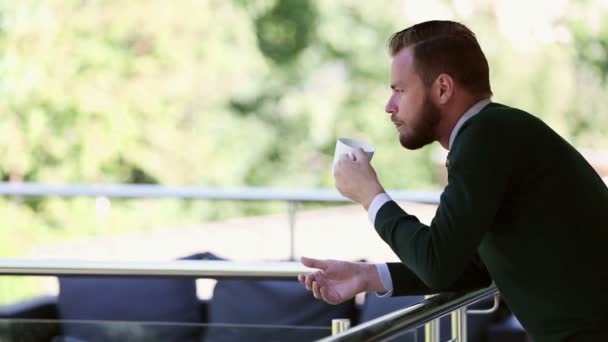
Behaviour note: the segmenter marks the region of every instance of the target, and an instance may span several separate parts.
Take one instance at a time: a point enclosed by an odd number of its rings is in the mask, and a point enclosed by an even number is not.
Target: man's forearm
[[[424,283],[418,276],[403,263],[387,263],[393,283],[393,296],[432,294],[441,292],[468,291],[491,286],[492,280],[485,266],[481,261],[478,256],[475,256],[462,273],[453,283],[447,286],[439,288],[431,288]]]

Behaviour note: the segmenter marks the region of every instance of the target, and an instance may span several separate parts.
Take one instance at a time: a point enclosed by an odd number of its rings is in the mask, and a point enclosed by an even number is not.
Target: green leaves
[[[406,152],[399,146],[397,135],[383,109],[390,92],[388,85],[390,62],[385,43],[392,33],[414,23],[405,21],[403,6],[388,7],[382,2],[342,0],[182,1],[176,4],[161,0],[138,2],[110,1],[25,0],[0,2],[0,176],[3,180],[54,182],[139,182],[177,185],[334,187],[330,167],[336,137],[349,136],[369,141],[378,149],[373,163],[387,188],[438,187],[437,164],[431,159],[436,146],[426,151]],[[584,146],[607,146],[605,90],[607,25],[593,26],[583,18],[596,7],[593,1],[579,6],[582,19],[568,21],[573,40],[559,43],[539,43],[526,51],[512,45],[496,22],[493,5],[475,9],[463,20],[476,31],[490,62],[495,100],[526,109],[544,118],[564,136]],[[44,203],[24,202],[45,222],[60,226],[71,220],[58,203],[43,212]],[[220,204],[205,204],[204,214],[192,214],[197,220],[221,216]],[[231,205],[229,213],[255,213],[257,209],[241,204]]]
[[[293,60],[304,49],[310,44],[315,35],[316,27],[317,15],[315,6],[311,0],[277,0],[273,7],[254,20],[260,51],[266,56],[278,64],[284,64]]]

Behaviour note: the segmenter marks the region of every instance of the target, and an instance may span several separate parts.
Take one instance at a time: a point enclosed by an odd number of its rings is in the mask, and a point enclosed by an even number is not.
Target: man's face
[[[430,90],[424,84],[421,78],[415,70],[412,48],[405,48],[394,56],[391,67],[391,82],[392,94],[385,108],[386,112],[391,114],[391,119],[397,128],[401,145],[410,150],[418,149],[436,140],[437,129],[440,119],[440,110],[432,101],[430,97]]]

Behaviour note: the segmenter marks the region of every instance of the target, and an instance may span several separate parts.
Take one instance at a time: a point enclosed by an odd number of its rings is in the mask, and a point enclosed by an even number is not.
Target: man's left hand
[[[375,196],[385,191],[378,180],[377,175],[364,151],[360,148],[353,151],[352,158],[348,158],[346,155],[337,162],[334,169],[334,176],[336,180],[336,188],[342,195],[362,205],[367,210]]]

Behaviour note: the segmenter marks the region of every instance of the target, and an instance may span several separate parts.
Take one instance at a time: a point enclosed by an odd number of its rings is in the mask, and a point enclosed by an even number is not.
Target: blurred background
[[[0,178],[6,182],[81,183],[125,183],[216,187],[257,186],[286,189],[332,188],[331,163],[336,137],[345,136],[366,140],[378,149],[372,162],[386,188],[441,190],[443,153],[439,144],[414,152],[400,148],[396,131],[382,108],[390,95],[387,38],[393,33],[425,19],[450,19],[463,22],[475,32],[489,60],[495,101],[518,107],[539,116],[586,155],[603,176],[608,176],[608,101],[606,97],[608,61],[608,0],[567,1],[461,0],[397,0],[367,1],[345,0],[148,0],[144,1],[90,0],[0,0]],[[286,256],[285,202],[198,201],[173,199],[111,200],[107,198],[1,197],[0,202],[0,257],[151,258],[175,257],[197,249],[211,249],[220,254],[251,259],[282,258]],[[392,255],[373,233],[362,208],[308,204],[298,221],[299,255],[378,259]],[[360,225],[361,246],[351,253],[319,248],[325,223],[334,226]],[[3,277],[0,281],[0,303],[10,303],[46,290],[46,283],[38,279]],[[432,219],[433,208],[420,207],[421,215]],[[370,240],[379,246],[375,255]]]

